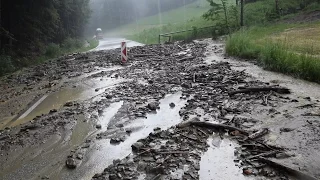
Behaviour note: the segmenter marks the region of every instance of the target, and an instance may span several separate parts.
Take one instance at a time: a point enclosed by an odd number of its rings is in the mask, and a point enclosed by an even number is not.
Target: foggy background
[[[126,24],[133,22],[143,17],[150,16],[177,8],[193,2],[198,1],[199,0],[90,0],[90,6],[92,13],[85,31],[86,35],[92,35],[97,28],[101,28],[105,32]]]

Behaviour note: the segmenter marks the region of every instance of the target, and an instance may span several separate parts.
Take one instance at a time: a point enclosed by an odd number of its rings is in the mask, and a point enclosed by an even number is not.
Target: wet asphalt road
[[[100,40],[99,41],[99,46],[94,49],[90,51],[93,51],[106,50],[120,48],[121,46],[121,42],[127,42],[127,47],[142,46],[143,44],[133,41],[125,39],[126,38],[105,38]]]

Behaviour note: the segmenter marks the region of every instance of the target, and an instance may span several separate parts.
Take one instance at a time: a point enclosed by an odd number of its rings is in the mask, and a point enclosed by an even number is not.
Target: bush
[[[6,55],[0,55],[0,76],[1,76],[14,71],[15,68],[14,67],[12,63],[11,57]]]
[[[45,56],[49,58],[53,58],[61,54],[61,49],[59,45],[52,43],[48,45],[46,49]]]
[[[69,38],[67,39],[62,43],[61,48],[66,51],[68,51],[76,49],[82,48],[83,44],[83,42],[81,41],[82,40]]]

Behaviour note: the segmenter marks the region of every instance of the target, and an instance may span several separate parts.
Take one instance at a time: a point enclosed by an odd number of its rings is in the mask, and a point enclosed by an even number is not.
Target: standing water
[[[235,149],[238,145],[228,139],[222,139],[218,136],[214,136],[208,139],[208,145],[210,146],[207,151],[201,158],[199,174],[201,180],[220,180],[233,179],[242,180],[247,179],[242,173],[241,168],[237,167],[234,161],[236,157],[235,158],[234,152],[235,154]]]
[[[61,172],[60,179],[90,179],[94,174],[103,172],[104,168],[111,164],[112,164],[113,160],[120,159],[124,158],[131,153],[131,145],[138,140],[146,137],[152,132],[154,128],[159,127],[163,130],[175,125],[182,121],[182,120],[179,114],[180,109],[186,104],[186,100],[180,99],[182,92],[177,92],[179,93],[167,95],[164,99],[160,100],[160,108],[156,114],[149,114],[146,119],[137,119],[127,127],[123,128],[129,128],[137,125],[142,127],[138,132],[132,132],[130,136],[123,142],[118,145],[114,145],[110,144],[110,139],[105,139],[99,140],[89,153],[86,160],[78,168],[72,171],[64,170],[66,171]],[[119,107],[119,103],[112,105],[111,109],[113,112]],[[172,108],[168,105],[173,102],[176,106]],[[113,115],[114,117],[114,113],[110,113]],[[109,118],[113,118],[110,115]]]

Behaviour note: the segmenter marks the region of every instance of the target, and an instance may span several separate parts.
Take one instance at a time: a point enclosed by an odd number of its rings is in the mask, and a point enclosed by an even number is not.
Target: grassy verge
[[[309,24],[280,24],[263,27],[253,27],[236,32],[228,38],[226,45],[226,52],[230,55],[245,58],[257,59],[260,64],[267,69],[289,74],[308,80],[320,83],[320,37],[318,37],[320,30],[320,23],[313,23]]]
[[[84,41],[72,39],[67,39],[64,43],[60,45],[54,44],[49,44],[43,51],[40,56],[34,57],[14,58],[10,56],[6,55],[0,55],[0,76],[13,72],[22,68],[23,67],[25,67],[33,65],[42,63],[49,59],[56,58],[62,55],[77,52],[84,52],[94,48],[98,46],[99,42],[98,41],[93,39],[88,41],[88,42],[87,46],[84,45]]]

